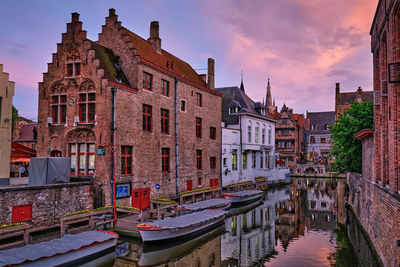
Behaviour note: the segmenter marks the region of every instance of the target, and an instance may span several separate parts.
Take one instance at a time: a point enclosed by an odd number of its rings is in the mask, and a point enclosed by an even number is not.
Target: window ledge
[[[95,126],[95,122],[86,122],[88,123],[82,122],[78,122],[74,124],[77,126],[86,126],[93,127]]]
[[[59,127],[63,127],[67,126],[66,122],[65,124],[49,124],[50,127],[55,127],[55,128]]]

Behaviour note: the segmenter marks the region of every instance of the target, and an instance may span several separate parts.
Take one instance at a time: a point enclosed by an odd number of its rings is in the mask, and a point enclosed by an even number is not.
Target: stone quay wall
[[[347,180],[349,187],[349,196],[348,203],[351,205],[359,220],[368,234],[380,258],[385,266],[400,266],[400,247],[396,246],[396,241],[400,239],[400,196],[392,193],[387,189],[364,178],[360,174],[349,173]]]
[[[34,227],[49,226],[57,224],[60,222],[60,217],[68,213],[93,208],[93,197],[92,188],[89,182],[73,182],[75,183],[56,184],[37,186],[20,186],[0,188],[0,224],[7,224],[12,222],[12,218],[13,208],[19,206],[28,205],[32,205],[32,220],[26,221]]]

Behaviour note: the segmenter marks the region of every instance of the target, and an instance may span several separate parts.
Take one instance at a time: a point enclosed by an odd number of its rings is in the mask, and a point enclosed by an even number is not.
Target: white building
[[[265,105],[259,102],[254,102],[245,94],[243,82],[240,87],[233,87],[217,88],[216,90],[223,94],[222,101],[222,155],[221,159],[222,173],[222,186],[226,186],[230,184],[249,180],[253,180],[257,177],[267,177],[269,181],[274,181],[280,179],[284,180],[289,173],[289,169],[281,169],[275,168],[275,125],[276,121],[268,115],[268,103]]]

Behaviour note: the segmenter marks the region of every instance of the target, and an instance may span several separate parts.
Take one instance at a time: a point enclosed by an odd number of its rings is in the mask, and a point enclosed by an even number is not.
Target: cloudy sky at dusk
[[[89,39],[96,41],[110,7],[115,8],[120,20],[125,27],[147,39],[149,32],[149,23],[154,20],[160,21],[160,34],[163,48],[186,61],[201,73],[207,65],[207,57],[213,57],[216,62],[216,87],[240,85],[240,74],[243,69],[245,89],[248,95],[256,101],[263,101],[268,75],[271,79],[272,93],[279,108],[285,103],[297,112],[334,110],[334,90],[336,82],[340,82],[342,91],[355,90],[359,85],[365,90],[372,90],[372,58],[369,31],[378,0],[291,0],[267,1],[263,0],[241,1],[228,0],[208,1],[178,1],[172,0],[158,1],[154,0],[140,1],[49,1],[15,1],[3,0],[0,21],[0,63],[4,64],[4,71],[10,73],[11,79],[16,82],[16,91],[13,104],[19,109],[21,115],[36,120],[37,114],[37,83],[42,81],[42,73],[47,71],[47,65],[51,60],[51,54],[56,51],[56,43],[61,42],[61,33],[66,32],[66,23],[71,21],[71,12],[78,12]]]

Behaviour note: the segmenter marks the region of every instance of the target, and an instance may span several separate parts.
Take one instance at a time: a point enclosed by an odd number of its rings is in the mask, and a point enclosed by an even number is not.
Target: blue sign
[[[120,184],[116,185],[116,198],[120,198],[129,197],[131,195],[130,184],[131,183],[127,183],[125,184]]]
[[[156,184],[155,187],[158,191],[161,187],[160,184]]]

